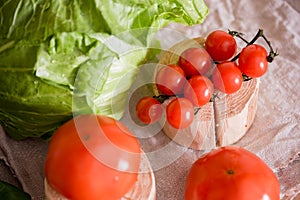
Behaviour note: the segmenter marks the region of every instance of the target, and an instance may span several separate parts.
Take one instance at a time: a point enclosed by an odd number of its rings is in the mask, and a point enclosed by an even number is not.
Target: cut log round
[[[219,91],[215,91],[214,94],[218,96],[211,102],[201,107],[195,116],[195,119],[189,127],[182,129],[173,128],[165,119],[165,118],[160,121],[163,127],[164,133],[174,141],[179,144],[193,149],[202,150],[208,150],[216,147],[229,145],[233,144],[242,138],[253,123],[256,114],[259,85],[259,79],[253,79],[243,82],[241,89],[234,93],[229,95],[223,93]],[[203,48],[205,40],[204,38],[194,38],[196,39],[185,40],[176,44],[167,51],[163,53],[155,72],[162,66],[170,64],[175,64],[179,61],[180,54],[188,48],[197,47]],[[160,94],[154,84],[153,88],[155,96]]]
[[[140,199],[151,200],[155,200],[156,198],[156,192],[155,179],[154,174],[148,159],[146,155],[143,152],[142,156],[140,168],[140,171],[138,175],[138,179],[136,183],[131,190],[122,197],[121,200],[133,200]],[[67,198],[57,192],[50,186],[45,177],[44,182],[44,184],[46,200],[68,200]]]
[[[216,142],[217,146],[224,146],[232,144],[236,142],[244,136],[252,124],[254,120],[257,108],[257,104],[259,87],[259,79],[251,79],[251,80],[243,82],[241,89],[235,93],[228,95],[220,94],[220,98],[216,98],[214,102],[215,122],[216,130]]]

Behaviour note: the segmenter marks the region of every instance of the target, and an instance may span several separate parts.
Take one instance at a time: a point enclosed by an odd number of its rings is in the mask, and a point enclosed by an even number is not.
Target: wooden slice
[[[257,108],[257,104],[259,87],[259,79],[253,79],[248,81],[244,81],[241,89],[234,93],[229,95],[224,95],[220,98],[216,98],[214,104],[215,119],[216,133],[217,141],[216,142],[217,146],[224,146],[232,144],[236,142],[244,136],[252,124],[254,120]]]
[[[140,199],[151,200],[155,200],[156,198],[156,192],[155,179],[154,174],[149,161],[146,155],[147,154],[142,154],[141,164],[140,168],[140,172],[138,176],[138,180],[132,190],[131,190],[121,199],[124,200],[133,200]]]
[[[165,119],[161,120],[164,133],[174,141],[179,144],[193,149],[202,150],[208,150],[220,146],[230,145],[236,142],[244,136],[254,120],[256,112],[259,86],[259,79],[252,79],[248,81],[244,81],[240,90],[230,95],[215,91],[218,97],[216,98],[214,102],[210,102],[201,108],[199,112],[195,115],[195,119],[191,125],[184,129],[174,129]],[[175,64],[177,63],[182,52],[189,48],[196,47],[204,48],[205,38],[194,38],[196,39],[185,40],[176,44],[163,54],[155,71],[155,74],[162,65]],[[159,95],[159,92],[154,84],[153,89],[155,95]]]
[[[140,171],[138,175],[138,179],[136,183],[131,190],[122,197],[121,200],[134,200],[138,199],[149,200],[155,200],[156,198],[156,192],[155,179],[154,174],[146,154],[143,153],[141,159]],[[44,184],[46,200],[68,200],[68,199],[54,190],[47,182],[46,177],[44,180]]]

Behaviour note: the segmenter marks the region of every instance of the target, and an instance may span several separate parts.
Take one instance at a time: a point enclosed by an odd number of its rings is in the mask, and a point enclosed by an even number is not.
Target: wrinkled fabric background
[[[193,27],[186,27],[179,25],[171,24],[168,28],[177,30],[188,37],[206,36],[210,32],[216,29],[228,30],[227,29],[235,30],[245,33],[245,37],[251,39],[261,27],[274,47],[280,54],[270,66],[266,75],[262,77],[259,94],[258,109],[254,123],[244,138],[235,144],[243,147],[253,152],[260,157],[269,165],[279,178],[281,185],[281,199],[300,199],[300,93],[299,89],[300,73],[300,0],[257,0],[253,1],[243,0],[206,0],[211,11],[204,23]],[[158,133],[141,139],[141,144],[145,152],[149,152],[149,159],[153,166],[156,180],[157,200],[179,200],[183,199],[186,175],[193,162],[202,155],[205,151],[196,151],[182,147],[170,141],[163,133],[158,131]],[[43,182],[44,175],[43,170],[44,159],[47,151],[47,142],[37,139],[28,139],[24,141],[16,141],[6,136],[5,132],[0,127],[0,179],[13,184],[31,194],[33,199],[44,199]],[[163,37],[162,45],[173,45],[167,42],[170,35],[164,36],[164,29],[160,33]],[[138,135],[145,134],[143,130],[136,127],[129,127]],[[167,145],[171,147],[171,151],[157,151]],[[123,118],[124,124],[127,120],[128,114]]]

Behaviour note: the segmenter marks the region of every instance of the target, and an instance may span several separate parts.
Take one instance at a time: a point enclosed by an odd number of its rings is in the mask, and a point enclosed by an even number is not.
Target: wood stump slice
[[[217,146],[224,146],[228,145],[233,144],[243,137],[251,126],[254,120],[257,108],[257,104],[259,87],[259,79],[251,79],[251,80],[243,82],[241,89],[234,93],[229,95],[224,95],[220,98],[216,98],[214,105],[216,133],[217,140],[216,142]]]

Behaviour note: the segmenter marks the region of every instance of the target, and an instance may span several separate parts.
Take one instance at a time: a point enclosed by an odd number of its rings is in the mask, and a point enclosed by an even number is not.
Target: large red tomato
[[[46,158],[45,167],[45,175],[48,182],[51,187],[69,199],[76,200],[88,199],[92,200],[96,199],[109,200],[119,199],[131,189],[137,180],[137,174],[140,162],[140,146],[138,141],[123,124],[113,118],[95,115],[81,115],[71,120],[63,125],[56,131],[51,140]]]
[[[280,200],[280,185],[278,179],[269,167],[258,157],[254,154],[240,147],[229,146],[227,147],[222,147],[212,151],[199,159],[193,164],[187,177],[185,196],[185,200],[245,200]]]

